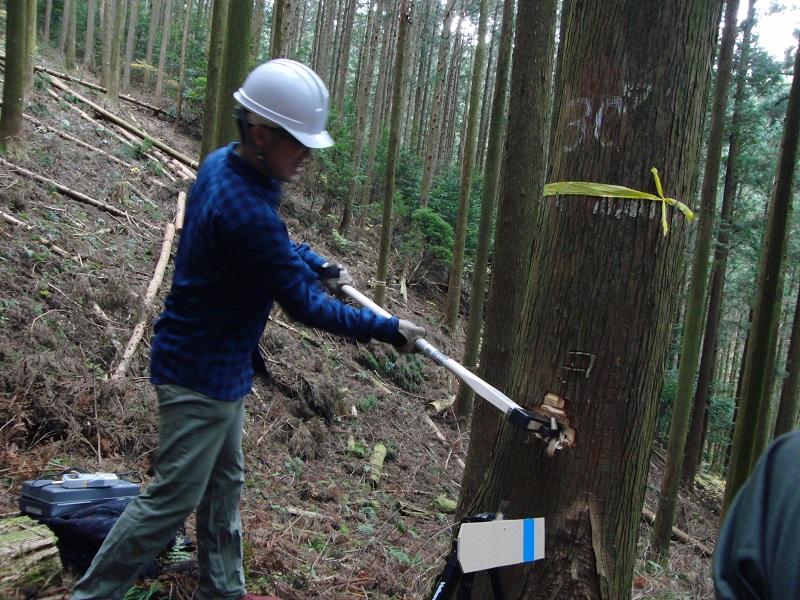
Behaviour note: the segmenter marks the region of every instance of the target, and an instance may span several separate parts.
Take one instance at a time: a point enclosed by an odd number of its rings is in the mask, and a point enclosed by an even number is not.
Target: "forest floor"
[[[147,377],[149,331],[161,305],[143,311],[141,302],[160,252],[164,226],[173,220],[178,192],[189,190],[189,182],[145,157],[150,144],[125,145],[71,109],[74,99],[37,77],[37,85],[25,112],[45,125],[25,124],[23,148],[6,156],[8,161],[127,212],[124,218],[75,201],[0,164],[0,211],[25,223],[19,226],[0,219],[0,515],[14,515],[22,482],[70,467],[124,473],[145,483],[150,479],[157,442],[157,404]],[[441,498],[457,500],[468,438],[450,413],[430,414],[429,402],[453,397],[456,387],[452,378],[426,361],[402,358],[382,344],[359,345],[292,323],[276,310],[262,340],[274,383],[258,382],[247,402],[248,412],[244,442],[247,471],[242,511],[245,535],[245,559],[249,591],[273,593],[285,599],[425,599],[449,549],[453,515],[445,510]],[[348,265],[360,289],[367,290],[375,261],[379,225],[368,222],[345,239],[333,233],[332,219],[319,214],[320,201],[296,186],[288,190],[282,209],[294,238],[310,242],[319,253]],[[633,598],[713,598],[709,560],[687,544],[676,543],[667,569],[641,558],[636,565]],[[390,310],[426,325],[433,343],[458,358],[462,339],[451,341],[439,333],[439,299],[423,286],[411,288],[406,298],[396,284],[389,289]],[[709,488],[682,496],[676,525],[709,547],[714,547],[719,499]],[[171,123],[124,101],[114,112],[191,157],[198,156],[199,142],[196,136],[172,132]],[[190,599],[197,570],[190,562],[142,585],[140,597]],[[28,580],[18,591],[17,598],[65,598],[74,576],[61,570]],[[146,333],[125,378],[109,380],[136,323],[146,316]],[[367,465],[371,451],[381,441],[390,449],[380,484],[372,486]],[[654,453],[646,505],[655,511],[662,459]],[[124,165],[55,135],[52,129],[64,131],[128,163]],[[102,104],[102,97],[72,82],[71,89]],[[642,521],[640,551],[645,556],[650,527]],[[426,418],[429,414],[445,439],[440,443]],[[169,289],[169,269],[158,298]],[[531,568],[547,568],[546,560]]]

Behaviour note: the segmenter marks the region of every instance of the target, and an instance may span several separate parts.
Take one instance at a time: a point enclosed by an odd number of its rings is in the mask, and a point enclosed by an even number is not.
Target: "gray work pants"
[[[120,600],[133,584],[140,569],[160,553],[189,514],[196,509],[199,579],[196,599],[201,600],[237,600],[245,594],[242,564],[242,539],[239,506],[244,478],[244,462],[241,447],[243,420],[243,401],[221,401],[179,386],[164,385],[156,387],[159,400],[159,454],[155,469],[156,478],[144,492],[129,504],[107,537],[87,572],[74,588],[71,600]]]

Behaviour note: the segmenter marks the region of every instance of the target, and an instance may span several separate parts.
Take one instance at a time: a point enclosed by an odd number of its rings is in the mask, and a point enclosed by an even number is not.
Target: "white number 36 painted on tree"
[[[564,145],[564,152],[572,152],[581,146],[585,141],[598,143],[603,149],[615,144],[626,114],[630,110],[636,109],[649,95],[650,89],[638,89],[635,94],[627,95],[605,96],[596,98],[580,97],[572,100],[569,104],[569,115],[578,117],[568,122],[566,126],[574,131],[574,135],[565,137],[570,141]]]

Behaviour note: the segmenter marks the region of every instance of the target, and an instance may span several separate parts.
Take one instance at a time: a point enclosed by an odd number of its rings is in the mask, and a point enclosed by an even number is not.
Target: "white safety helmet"
[[[234,98],[241,107],[263,119],[269,124],[283,128],[305,146],[311,148],[325,148],[333,145],[333,140],[325,128],[328,114],[329,94],[325,85],[318,75],[308,67],[298,62],[288,59],[275,59],[258,66],[249,74],[241,88],[234,93]]]

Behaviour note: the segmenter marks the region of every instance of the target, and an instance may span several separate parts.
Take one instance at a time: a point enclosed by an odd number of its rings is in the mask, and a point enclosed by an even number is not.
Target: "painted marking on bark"
[[[568,351],[568,360],[559,369],[560,372],[567,372],[564,376],[559,375],[559,379],[566,384],[566,376],[574,374],[580,374],[588,379],[596,359],[596,354],[578,351]]]

